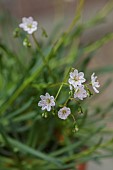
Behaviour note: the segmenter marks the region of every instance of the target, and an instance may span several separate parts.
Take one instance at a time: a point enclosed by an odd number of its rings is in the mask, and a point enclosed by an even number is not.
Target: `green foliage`
[[[42,117],[42,111],[37,105],[40,95],[48,91],[53,95],[59,94],[57,103],[64,103],[67,97],[67,87],[65,85],[70,68],[77,68],[85,72],[87,72],[88,77],[91,71],[87,67],[90,62],[99,48],[113,39],[113,33],[110,33],[91,43],[83,47],[79,42],[81,36],[85,30],[93,27],[105,21],[105,17],[112,9],[113,5],[109,3],[95,17],[83,24],[79,23],[78,22],[80,18],[84,1],[81,0],[75,17],[68,29],[57,38],[56,38],[54,43],[49,43],[52,41],[51,37],[54,37],[55,33],[49,38],[44,28],[42,28],[42,35],[49,39],[46,45],[37,42],[37,39],[33,33],[32,39],[33,39],[37,46],[30,44],[31,48],[27,48],[25,46],[21,45],[23,40],[27,40],[28,44],[28,37],[17,29],[15,30],[14,35],[19,40],[13,40],[17,43],[18,49],[16,46],[12,49],[9,44],[3,41],[0,42],[0,170],[33,170],[38,169],[42,170],[69,169],[71,170],[76,169],[75,165],[92,160],[97,161],[104,157],[113,156],[113,139],[103,141],[104,135],[113,133],[106,126],[107,122],[112,120],[112,116],[110,113],[113,108],[113,102],[109,103],[108,106],[97,106],[97,108],[93,106],[93,104],[90,108],[91,100],[81,102],[84,109],[83,112],[78,103],[73,104],[72,109],[77,120],[76,128],[78,128],[78,131],[73,131],[74,127],[71,117],[67,120],[63,121],[58,119],[57,113],[51,113],[47,115],[47,118]],[[93,70],[99,74],[103,74],[113,72],[113,66],[100,67]],[[103,90],[108,87],[112,80],[108,80],[103,86]],[[102,153],[104,149],[107,153]],[[56,33],[58,28],[56,27]]]

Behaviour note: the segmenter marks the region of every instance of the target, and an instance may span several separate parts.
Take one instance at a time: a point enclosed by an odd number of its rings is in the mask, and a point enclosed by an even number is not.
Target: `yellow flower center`
[[[65,114],[66,114],[66,110],[63,110],[62,113]]]
[[[79,79],[79,77],[75,76],[74,79],[76,81],[80,80]]]
[[[27,26],[28,28],[32,28],[32,24],[28,24]]]
[[[50,104],[52,102],[50,101],[52,100],[48,99],[46,100],[47,104]]]

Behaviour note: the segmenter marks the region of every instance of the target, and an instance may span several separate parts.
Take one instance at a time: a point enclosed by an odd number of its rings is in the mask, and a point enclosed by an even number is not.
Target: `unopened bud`
[[[74,132],[78,132],[79,129],[77,123],[74,128]]]
[[[47,118],[48,117],[47,112],[43,112],[45,113],[42,113],[42,117]]]
[[[79,107],[78,109],[78,113],[81,114],[83,113],[82,107]]]
[[[20,30],[21,29],[17,28],[13,31],[13,35],[16,39],[17,38],[20,36]]]
[[[41,26],[42,32],[42,37],[43,35],[46,39],[48,36],[46,30],[42,27]]]
[[[31,43],[29,42],[28,38],[25,38],[23,42],[23,45],[26,47],[30,48],[31,47]]]
[[[55,115],[55,112],[53,110],[52,114]]]
[[[87,88],[87,93],[88,97],[90,97],[94,94],[89,90],[91,89]]]

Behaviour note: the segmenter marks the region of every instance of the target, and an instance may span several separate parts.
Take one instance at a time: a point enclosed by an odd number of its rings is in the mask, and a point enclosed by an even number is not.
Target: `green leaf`
[[[84,48],[84,52],[85,54],[89,54],[89,53],[93,52],[99,48],[113,39],[113,33],[109,33],[107,34],[103,37],[90,45],[89,45]]]
[[[36,157],[48,162],[50,162],[58,166],[61,166],[60,160],[58,159],[45,154],[46,153],[43,153],[37,150],[35,150],[22,143],[20,143],[20,142],[10,138],[8,138],[8,140],[12,146],[18,148],[16,149],[20,149],[18,150],[24,153],[29,154]]]

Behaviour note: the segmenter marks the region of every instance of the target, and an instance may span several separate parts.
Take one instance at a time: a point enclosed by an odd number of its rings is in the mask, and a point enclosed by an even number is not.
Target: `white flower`
[[[64,120],[68,118],[67,117],[71,114],[71,112],[70,108],[66,107],[61,108],[58,112],[58,117]]]
[[[98,93],[100,92],[96,89],[100,87],[100,85],[98,81],[98,79],[96,82],[97,76],[93,76],[96,74],[94,72],[91,76],[91,83],[93,88],[96,93]]]
[[[56,106],[55,105],[54,97],[49,95],[47,92],[44,97],[44,95],[42,95],[40,96],[41,100],[40,102],[39,100],[38,106],[42,107],[42,110],[45,110],[50,111],[52,106]]]
[[[76,90],[75,88],[74,98],[79,98],[77,99],[84,100],[82,99],[87,97],[87,93],[85,89],[84,90],[84,85],[79,85],[81,86],[77,86]]]
[[[22,17],[22,22],[23,23],[19,24],[20,29],[21,28],[29,34],[31,34],[35,31],[37,30],[38,22],[34,21],[32,17],[27,17],[29,18],[24,17],[23,19]]]
[[[79,85],[80,85],[86,81],[86,79],[84,77],[84,73],[83,72],[79,72],[79,74],[77,69],[76,69],[72,72],[70,72],[70,76],[69,81],[68,79],[69,84],[73,86],[75,88]],[[70,85],[71,88],[69,89],[73,89],[72,88]]]

